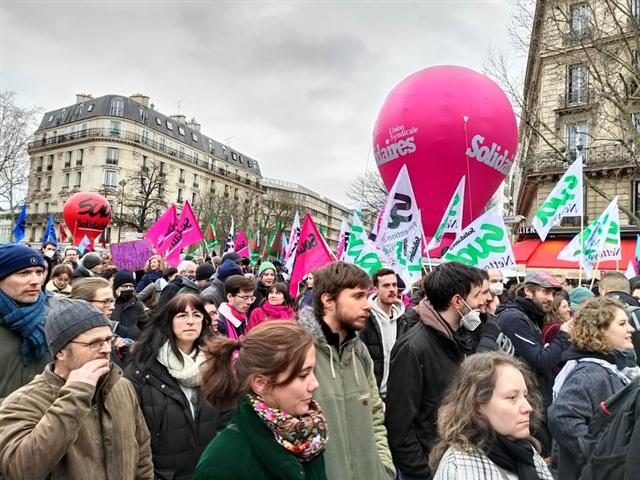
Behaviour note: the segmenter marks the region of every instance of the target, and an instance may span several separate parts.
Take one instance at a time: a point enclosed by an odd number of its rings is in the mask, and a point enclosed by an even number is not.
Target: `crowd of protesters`
[[[307,274],[292,298],[287,270],[277,261],[252,265],[233,251],[215,258],[184,258],[176,268],[168,267],[161,256],[153,255],[139,272],[116,268],[108,254],[86,253],[48,243],[39,252],[20,244],[0,244],[0,478],[9,479],[365,479],[561,479],[598,478],[592,453],[601,435],[595,426],[610,398],[638,385],[640,284],[616,272],[604,274],[594,292],[543,272],[532,272],[509,288],[500,270],[482,270],[456,262],[442,263],[409,288],[395,270],[384,267],[370,275],[355,265],[337,261]],[[609,458],[625,467],[625,458]]]

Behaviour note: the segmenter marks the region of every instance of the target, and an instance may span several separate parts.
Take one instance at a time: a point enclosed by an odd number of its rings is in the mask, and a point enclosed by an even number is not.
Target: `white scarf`
[[[179,350],[182,357],[182,363],[171,349],[168,340],[160,349],[158,353],[157,360],[166,367],[170,375],[178,381],[182,385],[186,387],[198,387],[201,383],[200,367],[205,359],[204,354],[199,351],[194,355],[187,355]]]

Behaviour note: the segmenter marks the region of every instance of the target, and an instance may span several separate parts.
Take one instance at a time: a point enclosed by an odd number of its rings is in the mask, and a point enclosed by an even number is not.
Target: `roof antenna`
[[[184,99],[185,98],[180,98],[176,103],[178,111],[178,115],[180,114],[182,102]]]

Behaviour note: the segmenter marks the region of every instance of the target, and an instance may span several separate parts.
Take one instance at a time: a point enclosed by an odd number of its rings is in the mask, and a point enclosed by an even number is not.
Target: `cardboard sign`
[[[112,243],[110,246],[112,258],[114,263],[118,268],[133,271],[143,268],[147,260],[153,255],[150,244],[147,240],[137,240],[137,241],[117,243]]]

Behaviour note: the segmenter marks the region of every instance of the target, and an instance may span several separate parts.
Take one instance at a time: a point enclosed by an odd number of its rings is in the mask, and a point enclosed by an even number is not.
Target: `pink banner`
[[[169,241],[169,246],[166,251],[166,259],[169,264],[176,267],[180,261],[180,253],[182,249],[204,239],[202,232],[188,201],[185,201],[181,214],[174,232]]]
[[[325,265],[334,262],[333,258],[310,215],[307,214],[301,229],[298,243],[296,249],[294,265],[291,273],[290,286],[290,292],[294,298],[297,294],[298,284],[306,274]]]
[[[243,230],[239,230],[236,236],[233,250],[239,255],[243,257],[249,257],[250,252],[249,251],[249,242],[247,236]]]
[[[172,204],[167,210],[149,229],[145,234],[144,237],[152,243],[156,249],[157,253],[161,254],[169,248],[170,241],[175,231],[177,224],[176,204]]]

